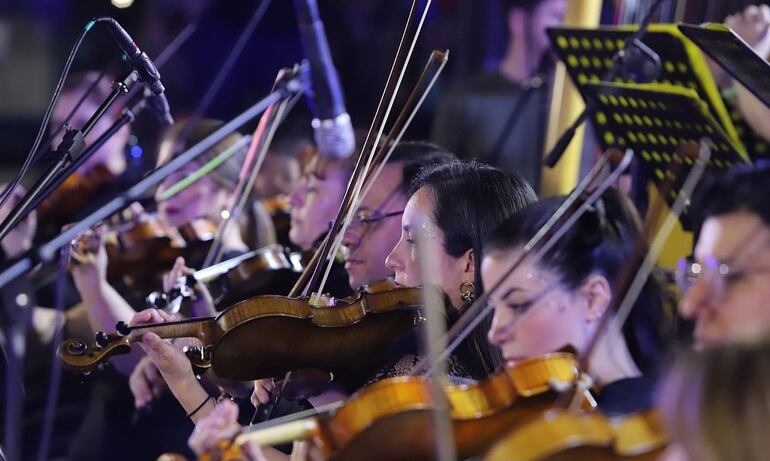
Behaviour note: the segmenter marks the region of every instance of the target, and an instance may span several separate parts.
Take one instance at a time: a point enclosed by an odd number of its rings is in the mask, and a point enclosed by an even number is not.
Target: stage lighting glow
[[[134,2],[134,0],[111,0],[112,5],[118,8],[124,9],[130,7]]]

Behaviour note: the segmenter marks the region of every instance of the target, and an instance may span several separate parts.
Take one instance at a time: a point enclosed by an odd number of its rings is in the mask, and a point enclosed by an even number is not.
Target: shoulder
[[[649,376],[639,376],[619,380],[606,385],[599,391],[597,398],[597,403],[602,412],[608,416],[620,416],[648,409],[653,406],[653,397],[655,386],[655,380]]]

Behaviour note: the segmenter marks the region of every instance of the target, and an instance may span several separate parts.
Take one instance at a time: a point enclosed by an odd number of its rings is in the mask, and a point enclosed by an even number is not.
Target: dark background
[[[180,117],[194,109],[257,6],[257,1],[163,0],[135,0],[131,7],[119,10],[107,0],[0,0],[0,178],[9,176],[26,156],[65,60],[78,35],[90,17],[105,15],[115,17],[151,57],[156,56],[187,23],[198,22],[196,32],[161,70],[174,116]],[[356,126],[367,127],[375,110],[412,0],[318,0],[335,62],[340,74],[350,113]],[[476,72],[495,67],[505,49],[508,37],[499,0],[434,0],[405,84],[407,89],[421,70],[432,49],[450,49],[449,65],[407,136],[411,138],[427,138],[437,101],[452,84]],[[278,69],[302,59],[292,0],[274,0],[206,116],[229,119],[268,92]],[[752,2],[748,0],[666,0],[660,18],[666,22],[680,17],[689,22],[716,21]],[[114,64],[120,53],[103,26],[91,30],[75,60],[74,71],[111,67],[115,73],[123,68]],[[636,22],[651,0],[605,0],[603,22]],[[138,142],[151,161],[156,135],[151,118],[137,123]],[[138,165],[147,169],[153,162],[140,158]]]

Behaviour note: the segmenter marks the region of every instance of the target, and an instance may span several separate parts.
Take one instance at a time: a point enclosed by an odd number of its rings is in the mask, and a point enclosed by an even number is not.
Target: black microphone
[[[311,68],[312,89],[308,93],[308,102],[315,118],[312,123],[314,130],[315,140],[321,154],[338,158],[343,158],[352,155],[355,149],[355,137],[350,117],[346,110],[342,91],[338,76],[332,60],[323,24],[320,17],[316,0],[294,0],[295,8],[298,19],[301,42]]]
[[[104,22],[109,24],[111,33],[127,56],[132,66],[138,73],[140,78],[150,89],[156,95],[161,95],[165,89],[160,79],[160,75],[156,67],[146,53],[142,52],[124,28],[115,20],[109,17],[103,17],[95,21]]]
[[[155,116],[163,125],[168,126],[172,125],[174,121],[167,98],[165,94],[154,94],[149,89],[145,89],[145,96],[148,108],[152,111]]]

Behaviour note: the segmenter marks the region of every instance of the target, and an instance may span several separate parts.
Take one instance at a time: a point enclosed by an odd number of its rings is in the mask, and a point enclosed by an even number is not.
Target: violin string
[[[385,128],[388,119],[394,105],[405,74],[418,40],[428,13],[432,4],[432,0],[427,0],[425,7],[422,13],[415,33],[410,44],[404,63],[401,67],[397,81],[393,92],[386,108],[382,123],[377,131],[377,134],[373,143],[362,174],[356,179],[351,204],[346,211],[345,221],[349,223],[351,221],[357,207],[352,205],[359,203],[359,195],[364,182],[366,178],[366,173],[370,167]],[[341,244],[345,226],[343,226],[335,236],[335,240],[328,257],[326,268],[321,280],[317,295],[321,296],[326,283],[330,274],[334,259],[338,251]]]
[[[592,205],[620,176],[628,166],[632,158],[632,151],[628,149],[619,165],[612,170],[609,176],[594,189],[587,199],[582,201],[576,211],[557,227],[557,222],[561,220],[589,187],[608,162],[609,154],[605,152],[586,178],[577,186],[536,235],[529,240],[521,253],[502,276],[464,312],[462,316],[449,331],[448,335],[451,340],[448,346],[438,358],[443,360],[456,349],[459,345],[480,323],[493,308],[491,304],[487,305],[487,301],[491,295],[500,289],[505,281],[528,256],[534,253],[535,258],[549,250],[558,240]],[[434,364],[424,358],[413,369],[411,374],[431,373]],[[546,235],[555,229],[554,233],[546,239]],[[539,244],[545,240],[543,246]]]
[[[364,153],[369,149],[372,134],[383,121],[383,103],[391,96],[394,86],[393,76],[402,59],[404,47],[417,6],[417,0],[413,0],[410,9],[397,49],[395,57],[387,78],[384,89],[380,97],[372,122],[369,127],[362,148],[358,154],[353,172],[346,188],[345,194],[340,208],[333,224],[313,258],[292,290],[291,295],[295,294],[301,290],[301,295],[306,297],[315,284],[320,268],[325,264],[330,252],[335,228],[339,226],[342,221],[342,217],[349,206],[352,195],[352,188],[357,178],[362,173]],[[304,287],[300,287],[300,282],[305,282]]]

